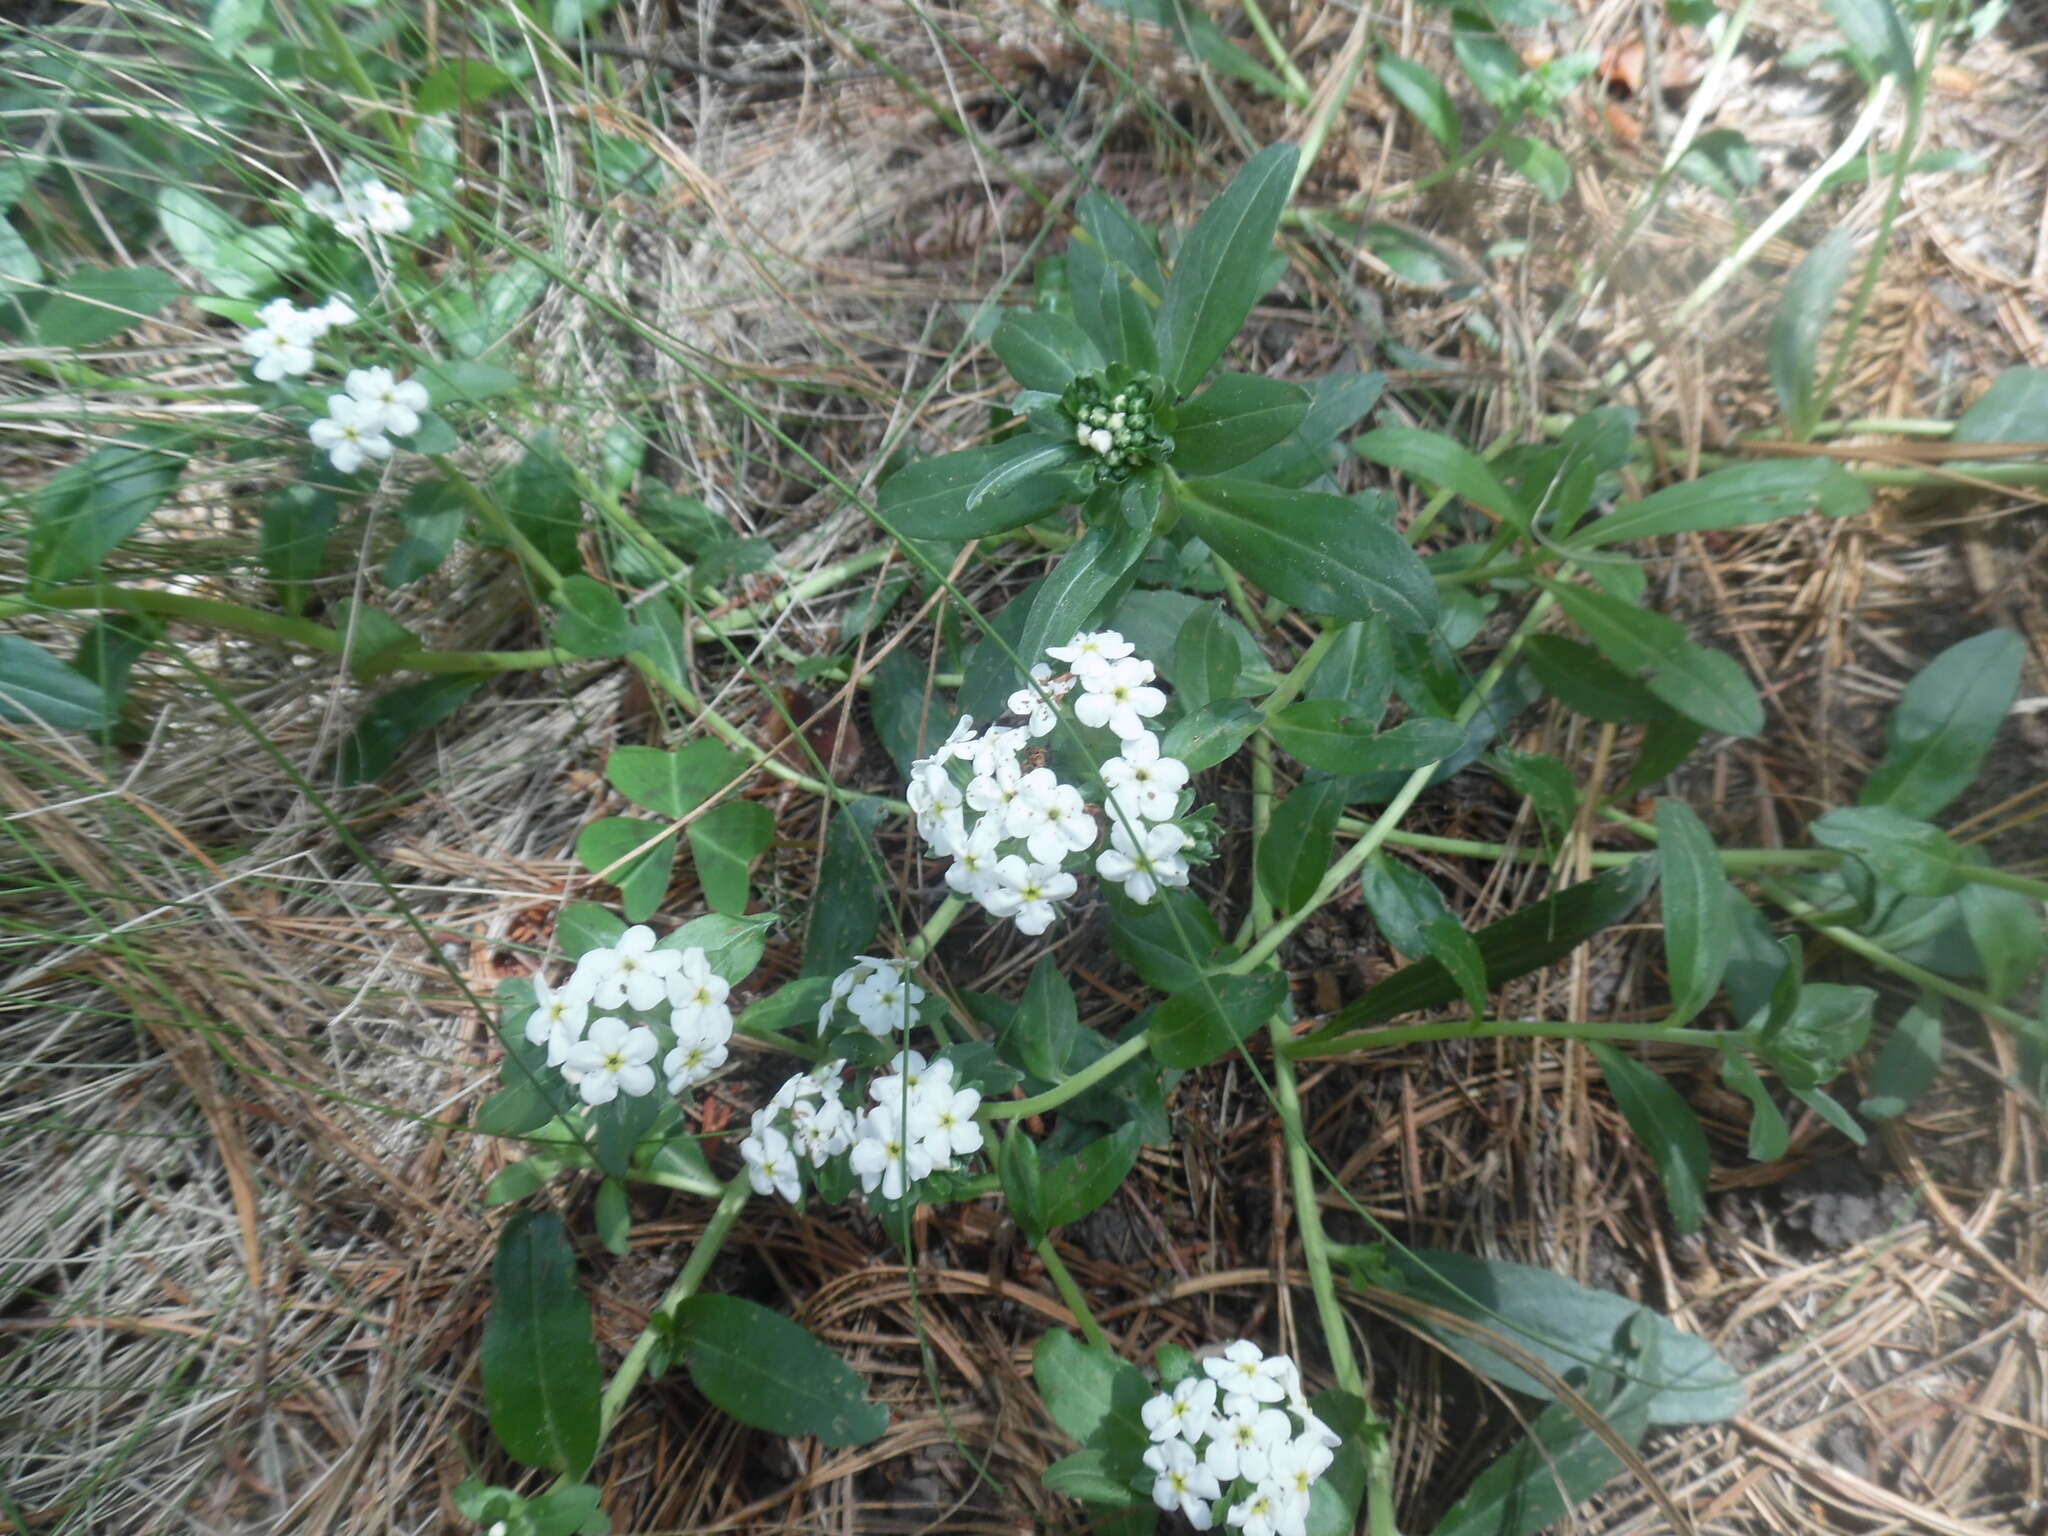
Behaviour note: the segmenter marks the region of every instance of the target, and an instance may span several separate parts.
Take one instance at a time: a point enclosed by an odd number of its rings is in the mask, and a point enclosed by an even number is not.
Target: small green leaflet
[[[1706,1135],[1692,1109],[1662,1077],[1606,1044],[1594,1043],[1590,1048],[1600,1062],[1611,1092],[1633,1131],[1650,1152],[1656,1164],[1677,1229],[1682,1233],[1697,1232],[1705,1221],[1705,1193],[1711,1165]]]
[[[1942,810],[1969,786],[2017,695],[2026,645],[2014,630],[1996,630],[1950,645],[1908,684],[1886,723],[1887,752],[1858,795],[1860,805],[1887,807],[1904,815],[1925,818]]]
[[[1793,441],[1806,441],[1817,423],[1818,405],[1813,394],[1818,349],[1823,332],[1849,270],[1853,247],[1850,231],[1846,227],[1834,229],[1813,248],[1792,273],[1770,327],[1767,348],[1771,377]]]
[[[622,907],[628,922],[643,923],[657,912],[669,886],[678,840],[658,822],[640,818],[606,817],[590,824],[577,836],[576,851],[578,859],[591,874],[619,887]]]
[[[174,446],[182,443],[185,434],[156,426],[138,429],[51,478],[36,497],[29,532],[29,571],[33,583],[59,583],[95,574],[106,556],[137,529],[175,487],[186,459]]]
[[[373,781],[391,767],[409,738],[449,718],[484,680],[480,677],[448,676],[401,688],[381,697],[368,708],[341,750],[338,770],[343,783],[358,784]]]
[[[775,829],[774,815],[766,806],[750,801],[730,800],[698,816],[687,828],[699,883],[708,904],[718,913],[736,917],[744,912],[749,898],[749,874],[752,862],[773,844]]]
[[[20,636],[0,634],[0,720],[67,730],[97,731],[111,723],[111,710],[102,686]]]
[[[1676,1028],[1692,1019],[1718,990],[1734,944],[1734,920],[1729,888],[1715,843],[1700,819],[1683,802],[1667,798],[1658,801],[1655,816],[1659,837],[1665,941],[1672,997],[1671,1011],[1664,1022]]]

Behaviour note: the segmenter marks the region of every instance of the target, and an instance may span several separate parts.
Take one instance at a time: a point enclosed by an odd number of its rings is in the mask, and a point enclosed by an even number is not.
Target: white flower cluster
[[[1215,1504],[1230,1497],[1224,1521],[1247,1536],[1305,1536],[1312,1487],[1331,1464],[1341,1439],[1309,1409],[1295,1363],[1286,1355],[1267,1356],[1250,1340],[1238,1340],[1202,1363],[1204,1372],[1147,1401],[1141,1415],[1153,1442],[1142,1459],[1155,1475],[1153,1498],[1160,1509],[1181,1511],[1198,1531],[1211,1529]]]
[[[536,1007],[524,1029],[528,1043],[547,1046],[547,1064],[560,1070],[589,1106],[607,1104],[619,1096],[644,1097],[655,1088],[654,1060],[661,1050],[661,1034],[647,1024],[632,1024],[615,1015],[621,1012],[666,1013],[665,1032],[671,1044],[661,1067],[670,1093],[679,1095],[724,1065],[733,1029],[728,983],[711,970],[703,949],[659,950],[650,928],[637,926],[627,929],[614,948],[590,950],[580,958],[570,978],[557,990],[537,973],[533,979]]]
[[[925,991],[908,978],[909,960],[859,956],[853,965],[834,979],[829,997],[818,1014],[818,1031],[822,1037],[830,1028],[843,1001],[861,1028],[877,1039],[902,1032],[915,1020],[916,1010],[926,997]]]
[[[907,797],[931,855],[954,860],[945,877],[950,888],[1033,936],[1043,933],[1078,884],[1066,865],[1097,842],[1100,830],[1079,788],[1061,781],[1032,742],[1053,732],[1071,694],[1074,718],[1083,726],[1111,731],[1120,751],[1100,766],[1110,846],[1095,859],[1096,872],[1143,904],[1162,886],[1186,885],[1189,867],[1181,854],[1191,840],[1175,820],[1189,773],[1184,763],[1161,755],[1158,737],[1147,722],[1165,709],[1166,695],[1155,685],[1155,668],[1116,630],[1077,634],[1068,645],[1047,648],[1063,672],[1041,661],[1031,668],[1033,685],[1011,694],[1007,707],[1025,723],[973,732],[972,716],[962,718],[932,756],[914,762]]]
[[[328,415],[312,423],[308,432],[315,446],[327,453],[336,471],[353,472],[369,459],[390,459],[394,450],[390,436],[411,436],[419,427],[421,414],[430,403],[427,389],[415,379],[398,380],[388,368],[376,367],[349,371],[342,392],[328,396]]]
[[[346,300],[333,296],[322,305],[301,309],[286,298],[271,299],[258,312],[258,325],[246,331],[239,341],[243,351],[254,359],[253,372],[261,381],[275,383],[285,378],[305,376],[315,365],[314,345],[331,330],[351,324],[359,317]]]
[[[983,1135],[976,1118],[982,1097],[976,1089],[957,1086],[951,1061],[930,1061],[911,1049],[893,1058],[887,1071],[869,1081],[867,1104],[849,1108],[841,1096],[845,1061],[833,1061],[789,1079],[755,1115],[740,1150],[754,1190],[795,1203],[801,1192],[801,1165],[817,1170],[843,1153],[865,1192],[899,1200],[918,1181],[951,1168],[983,1147]]]
[[[405,234],[412,226],[414,216],[404,195],[371,177],[350,190],[337,191],[333,185],[324,183],[307,188],[301,195],[308,210],[332,223],[337,232],[349,240],[360,240],[366,232],[382,236]]]

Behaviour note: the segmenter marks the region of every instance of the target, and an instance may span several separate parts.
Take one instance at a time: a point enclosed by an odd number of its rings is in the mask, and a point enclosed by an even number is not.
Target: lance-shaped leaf
[[[485,1403],[494,1433],[508,1454],[524,1464],[579,1478],[594,1458],[600,1439],[601,1374],[591,1331],[590,1307],[575,1283],[575,1256],[560,1219],[550,1213],[519,1212],[506,1224],[493,1268],[495,1295],[483,1337],[482,1363]]]
[[[1074,321],[1061,314],[1038,311],[1018,311],[1006,316],[992,335],[990,345],[1016,381],[1025,388],[1058,395],[1077,375],[1099,371],[1105,360],[1095,344]]]
[[[1181,246],[1161,304],[1157,329],[1161,372],[1177,393],[1188,394],[1225,350],[1264,290],[1268,255],[1291,189],[1299,150],[1291,144],[1279,144],[1257,154],[1205,210]]]
[[[863,1445],[880,1437],[888,1423],[887,1408],[867,1401],[862,1376],[802,1326],[758,1304],[736,1296],[709,1293],[689,1298],[674,1309],[674,1327],[695,1386],[706,1398],[739,1422],[785,1436],[811,1435],[831,1446]]]
[[[1231,471],[1288,437],[1306,416],[1311,401],[1308,392],[1297,385],[1257,376],[1225,373],[1204,391],[1179,407],[1174,431],[1175,449],[1172,463],[1177,474],[1206,477]]]
[[[1562,607],[1607,658],[1625,672],[1635,675],[1655,696],[1674,709],[1710,729],[1737,736],[1754,737],[1762,731],[1763,710],[1756,690],[1738,663],[1725,653],[1697,646],[1678,622],[1602,591],[1546,581]]]
[[[961,540],[1003,531],[1035,520],[1074,499],[1082,483],[1075,473],[1033,473],[1007,486],[1001,494],[985,493],[971,510],[967,506],[968,495],[1018,459],[1041,455],[1047,446],[1044,439],[1028,436],[968,449],[911,464],[890,477],[879,489],[877,507],[879,516],[895,534],[911,538]]]

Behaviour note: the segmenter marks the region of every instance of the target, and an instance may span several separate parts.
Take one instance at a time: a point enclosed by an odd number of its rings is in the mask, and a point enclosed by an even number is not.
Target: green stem
[[[1085,1337],[1092,1346],[1112,1355],[1116,1352],[1094,1316],[1084,1294],[1047,1235],[1039,1239],[1033,1248],[1047,1271],[1062,1299],[1073,1313]]]
[[[1270,693],[1260,707],[1268,719],[1295,701],[1312,678],[1313,674],[1346,626],[1333,623],[1327,625]]]
[[[390,111],[382,105],[380,94],[363,65],[354,44],[349,40],[333,13],[331,0],[307,0],[307,7],[312,13],[325,40],[330,61],[337,65],[362,97],[383,134],[408,169],[417,168],[409,140]]]
[[[1504,844],[1392,830],[1385,836],[1385,843],[1451,855],[1538,864],[1554,863],[1554,855],[1539,848],[1512,848]],[[1777,868],[1826,868],[1835,866],[1843,856],[1831,850],[1758,850],[1737,849],[1719,851],[1724,868],[1735,871]],[[1642,856],[1638,852],[1602,851],[1589,855],[1593,868],[1624,867]],[[1336,826],[1340,833],[1357,835],[1370,830],[1372,824],[1359,818],[1341,817]],[[2037,884],[2016,876],[2005,879],[2020,880],[2024,886]]]
[[[723,1245],[752,1190],[744,1170],[725,1185],[720,1202],[682,1270],[627,1353],[602,1396],[600,1415],[600,1443],[614,1426],[626,1400],[646,1370],[651,1355],[659,1339],[661,1319],[676,1306],[695,1293]]]
[[[1143,1054],[1149,1043],[1149,1032],[1141,1032],[1055,1086],[1032,1098],[984,1103],[978,1117],[985,1121],[1016,1119],[1050,1112],[1084,1093]]]
[[[923,960],[950,929],[965,910],[965,899],[956,895],[949,895],[916,935],[904,947],[903,956],[914,963]]]
[[[1276,1055],[1298,1060],[1348,1055],[1361,1051],[1445,1040],[1513,1038],[1553,1038],[1609,1043],[1633,1042],[1670,1044],[1726,1050],[1734,1037],[1725,1031],[1676,1027],[1653,1023],[1494,1020],[1438,1022],[1369,1030],[1331,1038],[1288,1038],[1276,1042]]]
[[[1381,201],[1399,201],[1414,197],[1458,175],[1493,152],[1512,135],[1520,116],[1502,117],[1480,142],[1451,161],[1405,186],[1393,189]]]
[[[1311,94],[1306,78],[1295,65],[1257,0],[1241,0],[1242,8],[1254,32],[1293,93],[1293,105],[1306,104]]]

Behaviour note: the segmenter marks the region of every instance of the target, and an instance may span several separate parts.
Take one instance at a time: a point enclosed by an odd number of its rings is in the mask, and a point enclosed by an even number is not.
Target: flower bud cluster
[[[653,1063],[667,1045],[661,1068],[669,1092],[677,1096],[705,1080],[726,1062],[733,1029],[728,983],[713,971],[702,948],[658,949],[652,930],[643,925],[627,929],[615,947],[594,949],[582,955],[569,979],[556,989],[537,973],[533,979],[536,1007],[524,1026],[528,1043],[547,1048],[547,1060],[591,1107],[609,1103],[619,1096],[644,1097],[653,1091],[656,1079]],[[620,1016],[628,1013],[646,1016],[641,1023]]]
[[[1187,851],[1199,840],[1179,823],[1189,772],[1184,762],[1163,755],[1151,722],[1167,705],[1153,666],[1117,631],[1086,632],[1046,652],[1063,670],[1041,661],[1032,667],[1032,685],[1011,695],[1008,708],[1025,722],[973,734],[973,719],[965,716],[934,754],[914,763],[907,796],[931,855],[953,860],[945,875],[949,888],[1033,936],[1043,933],[1079,885],[1072,871],[1101,839],[1102,827],[1079,787],[1062,781],[1033,740],[1052,734],[1066,708],[1079,725],[1112,733],[1119,749],[1097,769],[1109,846],[1094,857],[1095,871],[1142,904],[1152,900],[1160,888],[1188,883]]]
[[[1250,1340],[1238,1340],[1202,1363],[1204,1374],[1187,1378],[1143,1404],[1142,1419],[1153,1443],[1142,1459],[1154,1475],[1153,1500],[1164,1511],[1180,1510],[1198,1531],[1212,1528],[1217,1504],[1226,1502],[1225,1524],[1247,1536],[1305,1536],[1312,1488],[1331,1465],[1342,1439],[1313,1413],[1305,1398],[1298,1369],[1288,1355],[1266,1355]]]
[[[1172,455],[1174,444],[1164,406],[1165,390],[1157,381],[1119,366],[1073,380],[1062,395],[1059,409],[1073,427],[1076,444],[1096,456],[1096,478],[1099,483],[1116,483],[1151,465],[1163,462]]]

